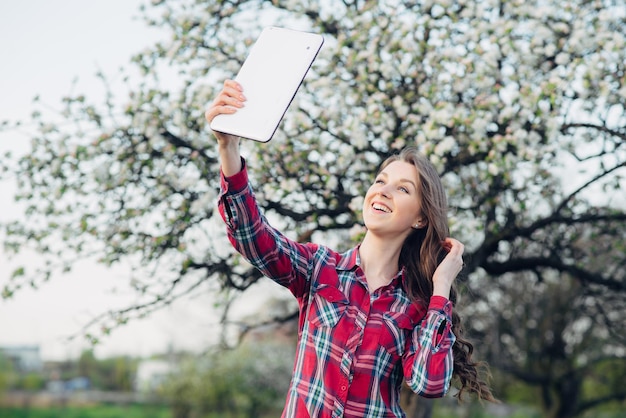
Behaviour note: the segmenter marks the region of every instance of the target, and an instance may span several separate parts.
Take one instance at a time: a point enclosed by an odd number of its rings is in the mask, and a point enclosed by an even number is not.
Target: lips
[[[386,213],[391,213],[392,211],[390,208],[383,204],[376,202],[372,204],[372,208],[377,211],[380,211]]]

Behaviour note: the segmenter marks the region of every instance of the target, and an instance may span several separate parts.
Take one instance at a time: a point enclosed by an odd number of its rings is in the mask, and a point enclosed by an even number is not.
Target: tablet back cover
[[[235,80],[241,84],[246,100],[244,107],[233,114],[222,114],[215,117],[210,125],[212,130],[226,133],[262,142],[268,142],[272,137],[323,44],[323,37],[318,34],[276,27],[268,27],[263,30],[251,49]]]

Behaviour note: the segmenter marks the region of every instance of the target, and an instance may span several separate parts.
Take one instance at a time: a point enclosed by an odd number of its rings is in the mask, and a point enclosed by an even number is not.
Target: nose
[[[386,198],[389,198],[390,196],[389,186],[386,184],[379,189],[378,194]]]

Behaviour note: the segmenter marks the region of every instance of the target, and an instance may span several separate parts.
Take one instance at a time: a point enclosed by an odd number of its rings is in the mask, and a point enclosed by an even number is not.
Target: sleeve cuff
[[[234,175],[229,177],[225,177],[223,172],[220,168],[220,183],[223,194],[230,193],[236,193],[244,190],[248,183],[247,167],[244,157],[241,158],[242,164],[242,169],[238,173]]]
[[[440,312],[444,314],[450,319],[452,315],[452,303],[446,297],[436,295],[431,297],[429,304],[429,310],[434,310]]]

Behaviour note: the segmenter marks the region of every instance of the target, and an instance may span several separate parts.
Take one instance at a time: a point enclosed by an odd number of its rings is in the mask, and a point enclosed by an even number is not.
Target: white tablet
[[[215,117],[210,124],[212,130],[226,133],[262,142],[268,142],[272,137],[323,44],[323,37],[318,34],[276,27],[268,27],[263,30],[251,49],[235,80],[240,83],[247,100],[242,108],[233,114],[222,114]]]

